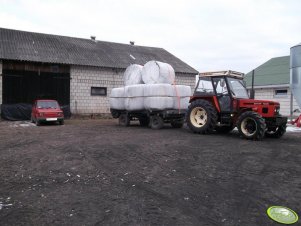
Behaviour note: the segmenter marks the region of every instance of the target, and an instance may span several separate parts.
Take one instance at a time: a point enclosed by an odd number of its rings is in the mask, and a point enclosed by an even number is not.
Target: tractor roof
[[[205,72],[199,73],[199,75],[205,77],[222,76],[233,77],[241,79],[243,79],[244,75],[244,73],[237,72],[235,71],[228,70],[226,71],[219,71],[209,72]]]

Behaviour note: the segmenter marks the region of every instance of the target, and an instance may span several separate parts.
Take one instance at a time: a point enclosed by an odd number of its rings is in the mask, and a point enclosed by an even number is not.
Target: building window
[[[91,87],[91,96],[107,96],[107,88],[105,87]]]
[[[288,90],[286,89],[277,89],[279,90],[275,90],[275,95],[276,97],[280,97],[287,96],[288,92]]]

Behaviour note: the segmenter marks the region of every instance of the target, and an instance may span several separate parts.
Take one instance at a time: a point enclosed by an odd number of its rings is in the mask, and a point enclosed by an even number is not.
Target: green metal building
[[[295,111],[294,115],[299,115],[296,111],[300,110],[294,98],[291,93],[290,88],[290,69],[289,71],[290,56],[279,57],[273,58],[264,63],[255,69],[254,70],[254,81],[255,99],[263,99],[272,100],[280,102],[281,108],[280,112],[284,115],[290,116]],[[252,71],[251,71],[245,75],[245,79],[248,91],[250,90],[252,85]]]

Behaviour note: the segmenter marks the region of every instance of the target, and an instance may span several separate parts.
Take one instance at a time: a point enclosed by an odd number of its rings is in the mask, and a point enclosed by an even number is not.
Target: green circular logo
[[[279,223],[286,224],[293,224],[297,222],[298,220],[298,215],[292,210],[286,207],[280,206],[271,206],[273,207],[269,207],[267,211],[268,216],[273,220]]]

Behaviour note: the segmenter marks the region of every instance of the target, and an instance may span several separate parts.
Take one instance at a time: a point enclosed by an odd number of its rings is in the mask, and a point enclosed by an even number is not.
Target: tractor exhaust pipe
[[[252,84],[250,92],[250,99],[254,99],[255,95],[254,84],[254,76],[255,72],[254,74],[255,70],[252,70]]]

